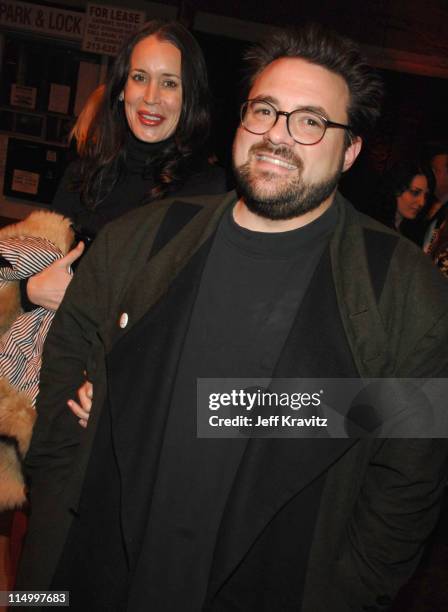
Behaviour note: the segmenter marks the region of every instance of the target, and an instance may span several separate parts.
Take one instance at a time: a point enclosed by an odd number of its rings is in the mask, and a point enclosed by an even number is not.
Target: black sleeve
[[[88,432],[81,427],[66,405],[67,399],[75,397],[76,390],[84,380],[84,372],[100,321],[104,320],[105,286],[107,281],[104,271],[106,258],[105,245],[100,238],[93,246],[92,256],[87,255],[69,286],[64,299],[54,318],[44,345],[39,393],[36,406],[37,418],[24,466],[30,489],[29,493],[31,516],[17,577],[17,583],[25,588],[49,588],[54,570],[52,562],[60,553],[59,527],[69,522],[72,516],[67,496],[67,485],[78,468],[76,459],[80,446]]]
[[[69,164],[60,182],[56,193],[52,203],[52,210],[66,217],[70,218],[76,223],[76,217],[83,208],[81,202],[79,192],[74,189],[74,181],[79,173],[80,161],[76,160]]]
[[[79,170],[79,161],[76,160],[68,165],[60,182],[51,206],[52,210],[76,222],[76,218],[82,208],[78,192],[73,191],[72,184],[73,180]],[[19,281],[20,298],[21,306],[24,312],[29,312],[38,307],[30,301],[27,292],[28,277]]]
[[[39,307],[30,301],[27,292],[28,277],[20,280],[19,282],[20,298],[21,306],[24,312],[29,312]]]

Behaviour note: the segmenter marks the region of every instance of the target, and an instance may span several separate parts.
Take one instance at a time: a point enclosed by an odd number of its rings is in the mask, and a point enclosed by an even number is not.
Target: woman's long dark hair
[[[206,65],[201,49],[192,35],[179,22],[168,22],[154,20],[147,23],[130,38],[120,51],[108,77],[103,98],[88,131],[88,143],[81,158],[80,175],[76,187],[81,193],[82,200],[87,207],[94,208],[108,195],[124,171],[126,162],[125,144],[129,130],[122,102],[119,97],[125,86],[128,77],[131,55],[135,46],[142,40],[152,35],[177,47],[181,53],[182,107],[178,125],[173,138],[167,139],[166,146],[158,154],[153,166],[154,185],[148,196],[152,199],[163,196],[171,186],[181,181],[208,138],[210,125],[209,95]]]
[[[376,204],[376,214],[372,212],[375,217],[390,227],[394,227],[397,208],[397,198],[409,188],[414,177],[418,175],[422,175],[426,177],[428,183],[429,195],[433,192],[435,184],[434,176],[429,166],[416,160],[404,160],[398,162],[386,171],[382,179]],[[425,209],[422,210],[422,215]]]

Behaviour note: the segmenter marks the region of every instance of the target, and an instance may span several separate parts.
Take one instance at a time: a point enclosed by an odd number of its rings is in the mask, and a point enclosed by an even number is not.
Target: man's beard
[[[273,220],[286,220],[300,216],[317,208],[330,197],[338,185],[343,165],[343,155],[334,174],[319,182],[313,183],[305,183],[302,177],[303,163],[289,148],[284,146],[274,147],[265,143],[252,146],[249,152],[249,159],[246,163],[234,168],[237,192],[243,199],[248,209],[259,216]],[[268,182],[271,176],[274,181],[279,180],[279,174],[266,172],[254,174],[251,170],[250,156],[263,153],[276,156],[298,168],[295,175],[274,190],[258,184],[259,179]]]

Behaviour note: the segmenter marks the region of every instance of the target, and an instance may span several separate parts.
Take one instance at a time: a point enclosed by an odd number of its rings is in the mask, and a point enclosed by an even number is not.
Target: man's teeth
[[[285,161],[279,158],[277,158],[269,156],[261,155],[257,155],[257,159],[261,161],[264,161],[291,170],[295,170],[296,166]]]

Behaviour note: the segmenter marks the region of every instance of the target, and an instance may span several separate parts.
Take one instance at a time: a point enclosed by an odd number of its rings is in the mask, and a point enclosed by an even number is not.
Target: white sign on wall
[[[86,23],[82,45],[82,49],[85,51],[115,56],[128,36],[136,29],[142,26],[146,19],[144,11],[140,11],[114,6],[88,4],[86,10]]]
[[[36,104],[36,100],[37,90],[35,87],[12,84],[11,86],[10,105],[15,106],[24,107],[30,109],[34,109]]]
[[[73,40],[81,40],[84,32],[85,15],[82,13],[56,8],[11,0],[2,0],[0,3],[0,26],[12,28],[60,37]]]
[[[53,83],[51,83],[50,86],[48,109],[50,112],[54,112],[66,114],[68,113],[70,97],[70,93],[71,91],[69,86]]]
[[[35,195],[38,193],[38,189],[39,185],[40,175],[36,173],[25,170],[18,169],[14,169],[11,189],[15,191]]]

